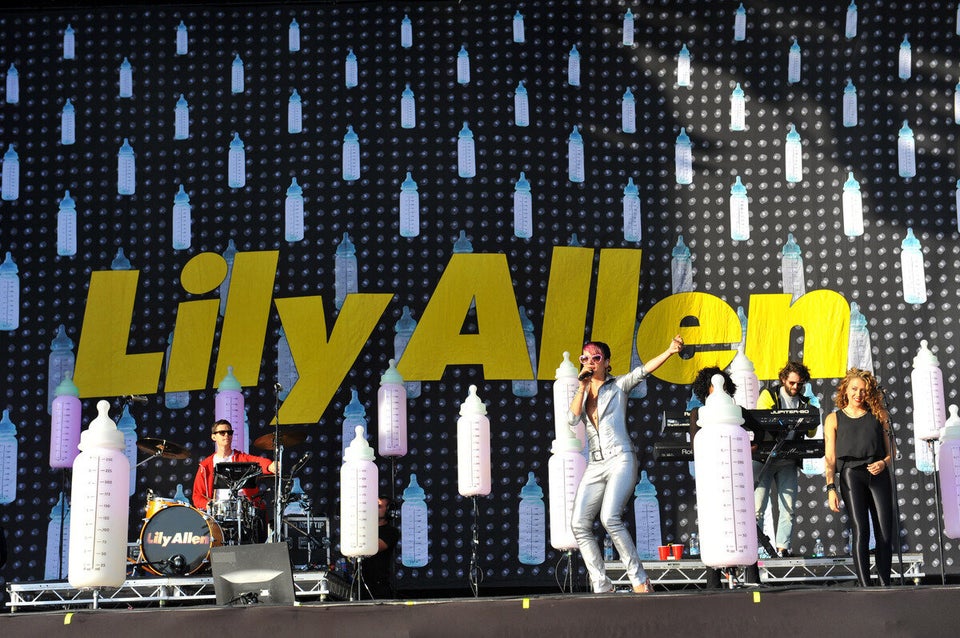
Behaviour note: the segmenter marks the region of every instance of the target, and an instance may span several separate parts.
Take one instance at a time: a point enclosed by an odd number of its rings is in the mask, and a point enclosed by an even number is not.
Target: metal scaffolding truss
[[[856,574],[852,558],[848,556],[841,557],[765,559],[758,562],[762,584],[790,583],[816,583],[856,581]],[[661,561],[642,561],[643,565],[653,585],[659,585],[661,589],[679,589],[702,588],[706,583],[706,567],[700,560],[682,559]],[[903,554],[903,577],[917,584],[923,576],[923,555],[919,554]],[[627,586],[631,584],[624,572],[624,565],[618,561],[606,562],[607,573],[616,586]],[[892,571],[893,579],[899,579],[901,575],[898,557],[894,556]]]
[[[80,589],[73,587],[67,582],[47,582],[7,583],[8,600],[6,606],[13,612],[49,607],[62,608],[80,607],[97,609],[104,608],[165,607],[215,603],[216,595],[212,576],[195,577],[160,577],[129,579],[120,588]],[[294,572],[294,589],[297,600],[318,599],[348,600],[350,591],[348,582],[336,574],[323,571]]]

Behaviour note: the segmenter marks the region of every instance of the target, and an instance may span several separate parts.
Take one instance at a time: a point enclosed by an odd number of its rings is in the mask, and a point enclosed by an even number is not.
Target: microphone
[[[585,370],[579,374],[578,379],[579,381],[583,381],[587,379],[592,376],[593,372],[593,371],[589,370]]]
[[[138,395],[126,395],[123,399],[134,402],[144,404],[148,403],[148,400],[146,396]]]
[[[291,470],[290,477],[294,476],[306,463],[313,456],[313,452],[307,451],[295,463]]]
[[[274,392],[278,394],[283,391],[283,387],[280,382],[276,382],[274,385]]]

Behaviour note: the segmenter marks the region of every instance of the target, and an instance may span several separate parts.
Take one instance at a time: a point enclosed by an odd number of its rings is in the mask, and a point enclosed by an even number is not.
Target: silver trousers
[[[599,512],[601,523],[606,530],[626,569],[626,574],[632,585],[641,585],[648,579],[637,553],[635,544],[623,522],[622,514],[628,500],[633,493],[638,475],[636,455],[632,451],[618,454],[603,460],[590,460],[578,488],[572,512],[572,530],[591,580],[593,591],[598,593],[612,591],[613,584],[606,574],[603,556],[593,530],[594,520]]]

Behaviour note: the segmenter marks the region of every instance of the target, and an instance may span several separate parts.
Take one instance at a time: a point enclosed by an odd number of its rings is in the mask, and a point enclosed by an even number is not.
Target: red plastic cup
[[[683,554],[684,546],[681,544],[673,544],[671,546],[672,550],[673,558],[678,560],[682,558]]]
[[[666,545],[662,545],[658,547],[659,555],[660,560],[668,560],[670,556],[670,547]]]

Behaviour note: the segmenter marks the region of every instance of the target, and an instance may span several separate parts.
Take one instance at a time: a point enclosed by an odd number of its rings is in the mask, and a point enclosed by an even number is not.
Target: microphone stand
[[[281,493],[281,487],[283,447],[280,443],[280,425],[279,412],[281,401],[279,396],[281,389],[278,382],[274,387],[275,396],[274,437],[274,460],[275,464],[274,487],[274,504],[273,529],[270,538],[271,542],[281,542],[281,533],[280,529],[283,509],[283,501]]]
[[[891,465],[890,478],[892,485],[895,510],[895,539],[899,563],[900,579],[901,586],[905,584],[904,574],[902,542],[900,535],[900,529],[901,525],[898,489],[896,478],[896,463],[898,452],[899,454],[893,429],[893,424],[891,422],[888,434],[890,440],[891,456]],[[942,536],[939,543],[941,554],[941,571],[943,570],[942,541]],[[937,502],[939,503],[939,490],[936,491]],[[938,523],[938,532],[941,527]],[[935,477],[934,482],[938,485]],[[928,443],[932,446],[932,441]]]

